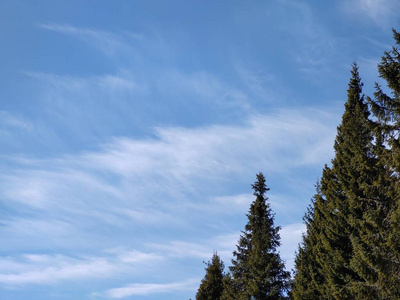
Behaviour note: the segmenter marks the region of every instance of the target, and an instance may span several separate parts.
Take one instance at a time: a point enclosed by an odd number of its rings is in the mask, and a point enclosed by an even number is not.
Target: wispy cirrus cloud
[[[196,69],[190,72],[184,72],[176,67],[177,54],[183,49],[175,49],[171,41],[167,41],[158,33],[153,31],[147,36],[122,31],[118,32],[111,32],[58,24],[36,24],[39,28],[74,37],[92,45],[112,58],[120,61],[118,71],[124,70],[127,80],[117,75],[107,75],[107,78],[89,78],[91,82],[95,81],[101,89],[104,81],[107,88],[110,84],[132,88],[134,83],[136,91],[133,97],[141,101],[147,102],[138,91],[152,93],[153,98],[169,99],[170,104],[175,103],[183,109],[189,104],[195,102],[216,105],[226,108],[237,108],[243,111],[251,109],[249,98],[244,92],[233,86],[229,86],[221,79],[203,69]],[[68,76],[60,76],[49,74],[26,72],[33,77],[44,79],[48,77],[49,81],[59,87],[67,86],[87,95],[83,89],[85,83],[84,78],[75,78]],[[163,63],[153,63],[158,60]],[[167,100],[161,100],[160,105]]]
[[[20,116],[15,115],[8,111],[1,111],[0,109],[0,133],[7,133],[11,130],[15,130],[15,129],[27,131],[32,131],[34,126],[33,125],[30,121]]]
[[[241,235],[241,231],[226,234],[213,236],[213,237],[199,241],[191,242],[177,240],[162,244],[148,244],[147,246],[151,249],[162,252],[167,256],[183,259],[188,258],[197,258],[206,261],[210,259],[215,251],[217,252],[226,265],[229,265],[231,259],[233,258],[232,253],[235,250]],[[292,223],[281,227],[280,234],[281,240],[280,255],[285,264],[286,270],[292,270],[294,267],[294,254],[297,250],[298,246],[301,241],[302,235],[305,231],[305,225],[302,223]]]
[[[142,35],[136,33],[132,33],[118,34],[106,31],[96,30],[98,29],[82,28],[72,26],[68,24],[54,24],[50,23],[48,24],[36,24],[39,28],[68,35],[75,37],[96,47],[108,55],[114,56],[122,52],[129,52],[130,48],[130,43],[133,39],[138,40],[144,39]]]
[[[354,16],[358,16],[359,20],[363,20],[365,15],[370,20],[381,26],[385,26],[391,22],[389,21],[398,16],[397,12],[399,11],[400,7],[400,3],[396,0],[353,0],[349,1],[342,1],[346,12]]]
[[[14,187],[20,186],[24,189],[6,189],[5,196],[10,199],[23,203],[36,208],[65,208],[64,203],[72,203],[78,197],[81,190],[85,188],[88,193],[97,193],[105,195],[101,199],[109,197],[117,198],[121,196],[120,192],[117,188],[98,177],[77,168],[73,170],[64,168],[64,164],[69,162],[58,161],[62,163],[58,167],[64,170],[55,170],[48,164],[47,168],[17,171],[13,176],[12,174],[2,176],[7,182],[12,183]],[[42,162],[41,166],[43,167],[46,162]],[[57,163],[57,160],[52,162]]]
[[[240,232],[234,232],[234,233],[215,235],[206,239],[189,242],[181,240],[175,240],[164,243],[149,243],[147,246],[157,252],[160,251],[167,256],[180,259],[193,258],[201,259],[206,261],[210,259],[216,250],[221,259],[227,262],[232,258],[232,253],[239,238]]]
[[[177,225],[182,223],[182,220],[168,213],[153,209],[149,209],[143,208],[139,209],[129,208],[116,208],[112,210],[117,216],[121,216],[126,217],[136,223],[147,224],[165,224],[165,223]]]
[[[289,224],[281,228],[280,234],[282,246],[280,248],[280,254],[281,258],[285,261],[285,265],[286,269],[290,271],[294,269],[294,257],[295,257],[294,253],[298,250],[298,246],[301,241],[302,235],[306,231],[305,224],[301,223],[295,223],[293,224]]]
[[[0,191],[2,203],[11,214],[2,214],[2,241],[8,251],[23,252],[27,249],[31,251],[45,251],[55,246],[59,249],[107,249],[119,245],[135,249],[141,244],[152,252],[134,252],[112,254],[105,256],[69,258],[62,257],[59,264],[50,264],[51,254],[43,263],[26,261],[18,257],[10,258],[19,262],[19,270],[1,273],[0,280],[4,285],[17,286],[23,284],[52,284],[66,280],[98,274],[98,278],[105,278],[123,271],[125,263],[132,264],[143,260],[152,261],[160,252],[164,258],[173,261],[192,258],[204,260],[209,259],[215,249],[228,262],[239,236],[240,232],[233,232],[224,225],[224,217],[246,213],[250,198],[241,193],[228,192],[244,179],[253,178],[255,173],[265,169],[271,175],[288,177],[303,168],[318,167],[330,160],[336,115],[330,111],[310,109],[293,109],[251,117],[242,124],[205,126],[196,128],[170,127],[156,128],[153,135],[146,138],[117,137],[93,150],[49,159],[25,159],[11,158],[12,170],[0,176]],[[194,237],[190,234],[196,231],[197,225],[216,228],[214,237]],[[211,204],[219,213],[220,224],[213,224],[215,215],[206,208]],[[170,230],[182,232],[181,239],[163,237]],[[122,290],[129,294],[139,293],[140,286],[134,285]],[[152,235],[143,235],[143,227],[156,229]],[[293,239],[299,232],[290,230],[289,239]],[[146,286],[147,290],[158,290],[157,286]],[[208,195],[205,202],[202,195]]]
[[[250,206],[251,202],[255,199],[254,198],[251,194],[240,194],[238,195],[228,196],[224,196],[216,197],[213,201],[216,205],[222,208],[225,207],[229,206],[230,208],[230,212],[235,211],[236,209],[241,211],[242,212],[246,211]],[[215,210],[215,207],[211,208]]]
[[[100,136],[119,136],[134,133],[155,124],[175,124],[180,123],[193,125],[199,125],[212,121],[227,122],[234,116],[243,117],[250,113],[253,109],[248,97],[240,90],[227,84],[222,80],[207,72],[199,71],[189,73],[178,71],[172,68],[160,68],[155,74],[150,72],[124,69],[113,73],[101,75],[81,77],[38,72],[22,72],[31,79],[38,97],[38,106],[34,108],[40,110],[43,116],[40,120],[35,120],[35,115],[32,116],[35,124],[39,124],[35,133],[39,138],[51,136],[62,145],[65,139],[72,139],[73,143],[81,143],[86,144],[89,139],[96,139]],[[206,121],[201,121],[199,116],[205,116]],[[177,116],[173,113],[177,110],[182,112]],[[220,114],[221,109],[224,113]]]
[[[142,139],[116,138],[111,142],[101,146],[98,150],[51,160],[38,161],[33,164],[15,166],[14,171],[2,175],[2,196],[15,204],[19,203],[41,210],[51,210],[55,216],[66,213],[84,218],[89,216],[102,222],[102,213],[110,214],[118,219],[123,216],[132,220],[152,220],[145,215],[154,215],[163,219],[168,218],[168,208],[161,204],[165,201],[157,201],[161,195],[170,198],[169,207],[173,207],[183,199],[185,195],[195,195],[204,188],[212,189],[217,187],[218,179],[228,175],[232,178],[250,177],[262,169],[267,169],[269,174],[289,174],[299,168],[310,166],[318,166],[329,161],[332,154],[331,146],[335,131],[333,125],[336,117],[327,112],[315,110],[291,110],[269,115],[253,117],[241,126],[214,126],[190,129],[175,127],[156,129],[154,138]],[[217,202],[231,201],[235,204],[235,199],[220,198]],[[152,212],[156,206],[167,211]],[[110,210],[111,203],[119,203],[115,208]],[[243,201],[239,199],[238,206]]]
[[[181,107],[183,111],[190,105],[195,105],[202,109],[207,108],[211,105],[218,108],[239,109],[248,111],[252,109],[250,101],[244,92],[237,88],[229,85],[221,79],[206,71],[186,72],[179,71],[172,68],[159,68],[155,74],[144,71],[137,71],[130,69],[120,69],[115,73],[93,76],[80,77],[39,72],[23,71],[22,73],[32,79],[46,98],[51,98],[51,102],[46,103],[48,108],[56,108],[54,104],[66,105],[66,104],[74,106],[78,104],[86,108],[86,104],[95,102],[100,110],[105,106],[114,110],[117,106],[125,108],[150,109],[155,105],[163,106],[166,100],[170,101],[169,105]],[[161,100],[153,99],[153,104],[147,103],[150,96],[155,96]],[[104,103],[112,104],[111,108]]]
[[[105,146],[101,152],[88,153],[83,156],[85,161],[89,164],[114,173],[127,176],[136,172],[152,172],[156,170],[169,177],[181,179],[197,176],[203,177],[213,174],[243,171],[243,165],[247,168],[253,168],[257,165],[268,165],[269,172],[277,172],[304,165],[319,164],[323,161],[328,161],[331,156],[331,146],[335,131],[331,126],[326,125],[330,118],[335,119],[335,116],[323,111],[306,109],[301,111],[293,110],[287,110],[266,116],[259,115],[251,118],[241,126],[214,126],[203,128],[188,129],[182,128],[157,128],[155,132],[157,138],[149,140],[133,140],[125,138],[120,138]]]
[[[198,284],[199,279],[190,279],[184,281],[169,283],[136,283],[128,285],[123,287],[110,289],[102,294],[95,294],[92,296],[102,296],[107,298],[118,299],[133,296],[154,294],[161,293],[169,293],[179,291],[186,291],[195,290]]]
[[[225,235],[215,236],[206,242],[192,243],[181,241],[174,241],[169,244],[147,245],[157,252],[145,252],[120,248],[107,250],[103,256],[88,256],[74,257],[58,254],[53,255],[28,253],[12,257],[0,257],[0,284],[7,288],[29,285],[51,285],[79,280],[101,280],[135,274],[141,274],[150,267],[160,267],[160,262],[165,260],[169,257],[209,259],[217,247],[219,255],[227,262],[239,237],[239,233]],[[135,283],[119,288],[112,288],[103,293],[94,292],[93,296],[99,296],[109,298],[122,298],[135,295],[145,295],[157,293],[167,293],[175,291],[193,290],[197,287],[199,279],[195,279],[180,282],[163,284],[143,283]],[[281,254],[285,261],[299,240],[300,235],[303,229],[303,224],[293,224],[282,228],[281,232],[282,242],[286,246]]]
[[[112,90],[131,90],[139,88],[138,84],[134,81],[134,79],[127,74],[108,74],[101,76],[80,77],[76,77],[65,75],[61,75],[46,73],[24,71],[23,74],[29,77],[40,81],[60,90],[72,90],[78,92],[83,92],[86,90],[90,91],[91,89]]]
[[[109,276],[114,267],[104,260],[100,259],[94,259],[90,261],[70,263],[59,266],[48,266],[34,270],[26,271],[15,274],[0,274],[0,283],[7,286],[31,284],[52,284],[61,281],[70,280],[85,279],[93,277],[98,277]]]
[[[7,287],[12,287],[31,284],[40,285],[52,285],[67,281],[102,279],[110,278],[124,274],[136,272],[144,272],[142,267],[157,264],[164,258],[158,254],[141,252],[136,250],[124,251],[112,251],[106,256],[96,256],[74,257],[58,254],[33,254],[29,253],[13,257],[0,257],[0,284]]]
[[[337,52],[337,41],[321,23],[317,21],[311,6],[305,2],[288,0],[278,1],[285,7],[283,21],[280,25],[285,33],[291,36],[289,49],[291,58],[296,60],[299,69],[306,77],[315,81],[320,80],[320,74],[324,73],[325,76],[331,72],[330,65],[333,61],[333,57]],[[290,18],[286,17],[291,14]]]

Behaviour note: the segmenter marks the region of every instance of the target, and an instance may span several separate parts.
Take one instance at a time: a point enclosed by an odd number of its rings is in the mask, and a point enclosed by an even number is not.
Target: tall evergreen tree
[[[373,144],[374,136],[373,127],[369,117],[370,113],[361,90],[362,85],[356,64],[354,65],[348,91],[348,100],[345,113],[343,117],[342,128],[346,126],[347,130],[341,131],[344,136],[340,146],[334,149],[342,149],[341,153],[337,152],[333,166],[343,194],[348,205],[347,216],[344,216],[348,225],[352,252],[348,256],[350,260],[349,268],[351,271],[345,287],[352,299],[379,299],[381,294],[378,279],[379,275],[382,271],[382,266],[379,262],[377,246],[380,242],[377,234],[381,234],[385,231],[381,220],[387,212],[385,209],[386,201],[378,187],[383,183],[384,168],[376,155],[380,148],[379,139],[375,137],[375,145]]]
[[[266,186],[264,174],[258,173],[256,182],[252,186],[256,198],[251,205],[247,215],[248,221],[237,245],[237,250],[233,252],[234,258],[230,270],[232,275],[231,282],[231,295],[226,296],[226,299],[234,299],[238,300],[243,299],[265,300],[270,299],[284,299],[289,277],[289,273],[284,270],[284,265],[277,250],[280,245],[279,227],[274,227],[274,216],[267,201],[265,194],[270,189]]]
[[[205,268],[206,272],[205,276],[202,280],[200,286],[196,295],[196,300],[217,300],[221,299],[222,294],[223,290],[224,264],[216,252],[212,255],[212,260],[207,263],[207,267]]]
[[[373,256],[369,255],[371,234],[363,228],[368,225],[372,228],[377,224],[367,221],[372,215],[376,215],[376,208],[373,204],[376,199],[376,191],[374,187],[379,180],[376,157],[373,153],[373,134],[367,105],[362,94],[362,85],[357,66],[355,63],[351,71],[352,76],[349,83],[348,92],[348,99],[345,105],[345,111],[342,117],[342,123],[338,126],[336,139],[334,144],[335,156],[332,162],[332,167],[325,166],[321,180],[320,190],[317,194],[312,217],[303,246],[296,259],[296,266],[301,266],[301,270],[297,270],[295,281],[295,288],[306,271],[313,271],[313,278],[311,287],[315,287],[315,291],[307,291],[311,295],[320,294],[326,299],[376,299],[376,292],[374,288],[377,276]],[[297,299],[303,299],[297,292]],[[310,256],[315,258],[310,262]],[[303,263],[309,264],[304,268]]]
[[[317,259],[322,268],[325,281],[325,289],[320,290],[334,299],[354,299],[352,284],[362,281],[358,274],[350,265],[353,254],[353,247],[352,240],[358,238],[358,228],[363,213],[364,185],[370,185],[371,170],[374,162],[371,155],[372,139],[372,132],[368,121],[369,113],[362,92],[362,85],[357,66],[354,64],[351,72],[352,76],[349,83],[348,92],[348,99],[345,105],[345,111],[342,117],[342,123],[338,126],[336,139],[334,144],[335,156],[332,162],[332,168],[325,166],[321,182],[321,192],[326,201],[322,211],[324,215],[324,228],[320,233],[320,239],[321,243]]]
[[[380,160],[385,169],[384,178],[384,183],[378,188],[386,201],[384,206],[385,214],[380,220],[387,230],[383,234],[374,234],[380,236],[380,244],[377,245],[380,261],[386,271],[379,274],[379,279],[383,295],[387,299],[400,299],[400,186],[399,182],[400,162],[400,141],[399,137],[400,119],[400,34],[393,29],[394,38],[396,45],[391,50],[385,52],[378,67],[380,77],[386,81],[390,94],[385,93],[379,84],[376,84],[376,90],[374,94],[374,100],[370,99],[372,111],[377,120],[377,135],[380,139]]]

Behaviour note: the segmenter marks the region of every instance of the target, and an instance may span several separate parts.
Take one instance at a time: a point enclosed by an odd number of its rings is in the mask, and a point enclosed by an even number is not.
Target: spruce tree
[[[206,272],[205,276],[202,280],[200,286],[196,295],[196,300],[217,300],[221,299],[222,294],[223,290],[224,264],[216,252],[212,255],[212,260],[207,263],[207,267],[205,268]]]
[[[252,186],[256,198],[251,205],[247,215],[248,221],[237,245],[237,250],[233,252],[234,258],[230,270],[232,275],[230,287],[231,291],[231,295],[225,295],[225,299],[252,299],[256,300],[279,299],[284,299],[289,277],[289,273],[284,270],[284,265],[277,250],[280,245],[279,227],[274,227],[274,216],[267,201],[265,194],[270,189],[266,186],[264,174],[258,173],[256,182]]]
[[[363,216],[363,185],[368,184],[369,177],[373,162],[371,156],[372,133],[370,129],[368,117],[369,113],[362,92],[362,85],[357,66],[354,64],[351,72],[352,76],[349,83],[348,94],[348,99],[345,105],[345,111],[342,117],[342,123],[338,126],[336,139],[334,144],[335,156],[332,162],[332,167],[325,166],[321,182],[321,193],[325,200],[321,211],[324,217],[323,223],[319,225],[324,227],[319,233],[320,245],[318,245],[316,261],[320,264],[325,279],[324,287],[319,290],[332,299],[354,299],[352,286],[356,282],[362,281],[358,274],[350,265],[353,255],[353,247],[352,240],[358,239],[358,227]]]
[[[372,236],[363,228],[368,224],[371,228],[377,224],[370,224],[366,220],[372,215],[376,215],[376,206],[372,205],[376,199],[374,186],[378,180],[377,161],[373,151],[373,134],[367,105],[362,94],[362,85],[357,65],[353,64],[348,90],[348,99],[345,105],[345,111],[342,117],[342,122],[338,128],[334,146],[335,156],[332,162],[332,167],[325,166],[321,180],[321,184],[314,203],[313,217],[308,218],[313,221],[308,225],[307,235],[303,243],[303,251],[299,251],[296,264],[302,268],[301,272],[297,270],[295,281],[295,287],[298,300],[303,298],[297,291],[296,282],[300,281],[302,277],[306,278],[305,270],[310,271],[313,276],[311,288],[316,290],[306,292],[312,295],[320,294],[324,299],[376,299],[376,291],[374,287],[376,280],[376,273],[373,256],[368,256],[370,248],[368,237]],[[373,274],[369,278],[366,274]],[[309,264],[305,267],[301,264]]]
[[[356,65],[353,66],[348,92],[348,99],[335,142],[335,157],[330,168],[326,166],[323,172],[320,189],[306,218],[307,231],[296,257],[296,270],[292,294],[294,299],[400,299],[400,134],[400,34],[393,30],[396,46],[390,51],[385,52],[378,69],[381,78],[385,80],[391,93],[387,94],[377,83],[373,99],[369,99],[373,116],[372,121],[369,115],[369,110],[362,95],[362,86]]]
[[[400,118],[400,34],[393,29],[394,38],[396,45],[391,50],[385,52],[378,67],[380,77],[386,81],[390,94],[385,93],[379,84],[376,84],[376,90],[374,94],[374,99],[370,99],[372,111],[377,121],[376,131],[380,142],[379,155],[380,161],[385,171],[381,173],[383,182],[379,187],[381,198],[386,201],[382,207],[383,215],[379,218],[386,231],[374,234],[380,237],[379,245],[377,243],[377,251],[380,265],[384,271],[379,273],[379,284],[382,296],[386,299],[400,299],[400,188],[399,184],[400,160],[400,142],[399,138]]]
[[[374,147],[373,143],[374,137],[372,124],[369,118],[370,112],[362,94],[362,85],[357,66],[353,64],[352,75],[348,91],[348,99],[342,123],[342,132],[337,131],[344,136],[340,145],[335,148],[336,156],[333,165],[336,177],[340,184],[342,192],[346,200],[348,210],[345,219],[348,225],[352,252],[347,256],[350,260],[348,276],[345,288],[352,299],[378,299],[380,294],[378,282],[378,276],[381,271],[376,249],[379,239],[375,237],[384,230],[380,221],[385,212],[384,206],[385,201],[377,187],[382,183],[381,173],[385,171],[377,158],[378,138]]]
[[[320,264],[319,265],[316,259],[319,248],[319,237],[321,234],[320,230],[324,228],[323,223],[324,217],[320,210],[325,206],[324,201],[320,193],[318,183],[317,188],[317,192],[303,219],[306,225],[306,232],[302,238],[302,242],[299,246],[295,259],[295,264],[294,277],[291,294],[291,299],[298,300],[305,300],[324,299],[323,295],[327,293],[323,290],[324,286],[325,280]]]

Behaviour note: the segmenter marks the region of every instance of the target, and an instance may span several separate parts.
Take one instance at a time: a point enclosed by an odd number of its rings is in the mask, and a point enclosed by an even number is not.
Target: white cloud
[[[228,267],[232,258],[233,258],[232,253],[236,248],[236,246],[240,238],[241,233],[240,231],[229,234],[217,235],[205,240],[193,242],[181,241],[174,241],[164,244],[148,244],[147,246],[154,250],[161,251],[167,256],[181,259],[188,258],[197,258],[208,262],[215,250]],[[304,223],[294,223],[283,226],[279,232],[281,239],[281,246],[278,250],[281,258],[285,263],[286,270],[292,270],[294,267],[294,255],[297,250],[298,245],[301,241],[302,235],[306,229]]]
[[[250,194],[240,194],[240,195],[216,197],[214,201],[220,206],[225,208],[224,209],[229,206],[229,212],[238,211],[245,212],[250,206],[250,205],[254,199],[254,197]]]
[[[55,220],[48,217],[45,219],[26,218],[20,217],[16,217],[9,220],[5,219],[2,220],[3,230],[4,236],[7,232],[11,237],[14,235],[18,237],[24,236],[32,234],[44,237],[51,239],[54,244],[57,244],[57,241],[63,239],[73,233],[74,233],[75,229],[70,223],[62,220]]]
[[[158,138],[150,140],[135,140],[124,138],[120,138],[105,146],[101,152],[84,154],[84,160],[89,165],[125,176],[137,173],[142,174],[156,171],[163,175],[181,179],[193,176],[205,176],[214,175],[219,173],[243,171],[244,167],[248,169],[260,165],[268,165],[269,172],[286,171],[291,168],[306,165],[320,164],[329,160],[334,132],[332,124],[334,116],[324,111],[323,110],[288,110],[275,114],[252,117],[244,126],[215,126],[194,129],[176,128],[157,128],[156,133]]]
[[[201,69],[189,72],[185,72],[177,69],[171,65],[171,57],[175,62],[175,57],[179,55],[180,49],[175,49],[171,40],[166,41],[163,36],[151,31],[149,37],[123,32],[110,32],[57,24],[37,24],[39,28],[73,36],[95,47],[106,54],[111,58],[119,62],[119,72],[123,70],[121,74],[89,78],[76,78],[68,76],[60,76],[49,74],[26,72],[30,77],[48,81],[52,86],[47,93],[57,95],[57,102],[64,98],[70,102],[74,99],[82,99],[86,102],[91,98],[113,98],[121,104],[121,95],[114,96],[117,91],[131,92],[129,100],[135,99],[135,102],[148,107],[158,101],[157,106],[163,106],[165,101],[172,105],[178,106],[181,111],[191,103],[195,103],[201,107],[208,106],[215,111],[215,106],[225,109],[250,110],[249,98],[240,90],[211,73]],[[153,64],[153,60],[165,62],[165,64]],[[102,95],[103,91],[107,91],[111,90],[111,95]],[[147,103],[149,93],[152,98],[152,103]],[[72,95],[65,98],[65,94]],[[96,93],[99,88],[101,92]]]
[[[232,253],[236,248],[237,241],[239,240],[240,232],[234,232],[234,233],[215,235],[207,239],[192,241],[192,242],[180,240],[175,240],[167,242],[163,244],[159,243],[150,243],[146,245],[157,252],[160,251],[167,257],[178,259],[182,259],[191,258],[206,261],[210,260],[215,250],[225,263],[229,263],[232,258]]]
[[[138,91],[141,87],[136,82],[132,76],[126,72],[121,72],[121,74],[108,74],[100,76],[76,77],[65,75],[58,75],[49,73],[31,72],[26,71],[22,73],[33,79],[35,79],[47,84],[61,93],[69,92],[84,93],[84,95],[92,94],[99,91],[104,92],[115,93],[119,91]]]
[[[156,136],[148,139],[117,138],[93,151],[46,160],[32,159],[12,160],[14,170],[0,176],[1,196],[14,213],[12,218],[6,216],[2,221],[2,241],[9,251],[39,251],[56,246],[60,249],[102,249],[115,247],[116,240],[122,246],[136,249],[138,245],[145,245],[151,252],[142,253],[129,250],[104,256],[84,258],[26,256],[6,259],[9,269],[14,264],[19,267],[12,271],[2,271],[0,265],[0,283],[9,286],[16,286],[24,284],[53,284],[64,281],[88,278],[103,279],[125,271],[131,265],[158,262],[163,259],[159,254],[172,263],[177,260],[190,258],[202,260],[210,259],[214,250],[228,263],[241,232],[226,234],[226,229],[219,228],[214,237],[202,239],[183,236],[179,240],[168,235],[170,229],[187,228],[188,234],[193,226],[212,222],[206,210],[197,210],[192,207],[205,207],[213,202],[216,207],[236,206],[236,211],[247,211],[250,198],[242,194],[225,196],[218,187],[223,184],[227,189],[245,178],[252,178],[256,172],[267,169],[269,176],[289,176],[302,168],[312,166],[319,167],[330,159],[332,151],[331,145],[335,133],[336,115],[330,112],[311,109],[297,110],[293,109],[250,118],[244,124],[232,126],[224,125],[191,128],[173,127],[156,129]],[[295,233],[286,238],[283,230],[282,240],[287,250],[281,250],[286,260],[292,250],[291,239],[295,240]],[[125,293],[139,293],[139,286],[129,286]],[[158,290],[153,286],[145,286],[151,290]],[[203,201],[203,195],[207,195],[207,201]]]
[[[33,127],[33,124],[27,120],[20,116],[18,116],[7,111],[1,110],[0,111],[0,132],[6,133],[11,129],[21,129],[27,131],[32,131]]]
[[[57,164],[57,160],[50,162],[44,162],[40,164],[41,170],[17,170],[14,175],[3,175],[4,181],[10,184],[5,190],[5,196],[10,199],[38,208],[55,208],[53,209],[65,208],[71,203],[81,202],[79,198],[80,192],[84,190],[86,194],[95,193],[99,192],[105,196],[116,198],[121,197],[120,191],[114,186],[106,182],[99,177],[93,175],[83,170],[65,168],[64,164],[69,162],[59,160],[61,169],[56,170],[52,170],[53,166]],[[85,205],[85,203],[80,204]]]
[[[151,284],[145,283],[141,283],[131,284],[124,287],[111,289],[105,292],[104,296],[111,298],[118,299],[138,295],[146,295],[158,293],[167,293],[179,291],[185,291],[196,290],[198,283],[198,279],[185,280],[185,281],[170,283],[161,283],[163,284],[155,283]]]
[[[333,59],[333,55],[337,54],[338,46],[336,41],[333,37],[315,17],[314,12],[310,5],[303,1],[282,0],[278,2],[283,4],[285,8],[283,17],[280,25],[290,37],[290,57],[295,59],[299,68],[304,74],[315,82],[321,79],[322,72],[325,77],[331,72],[330,65]]]
[[[135,250],[131,250],[133,251],[129,251],[121,253],[118,257],[120,261],[128,263],[147,262],[147,261],[151,262],[163,260],[164,257],[154,253],[146,253]]]
[[[65,281],[88,280],[97,279],[114,278],[125,274],[139,273],[143,274],[144,271],[143,266],[150,266],[159,263],[164,257],[154,253],[148,253],[135,250],[129,250],[125,251],[108,251],[109,256],[71,257],[59,254],[52,255],[44,254],[24,254],[18,257],[0,257],[0,282],[4,287],[17,286],[31,284],[47,285],[52,284],[57,284]]]
[[[181,241],[173,241],[166,244],[148,244],[147,246],[153,249],[162,250],[166,255],[179,258],[195,258],[206,259],[210,258],[213,252],[213,246],[210,247],[210,243],[204,244],[206,243],[200,243]]]
[[[137,223],[144,224],[172,224],[176,225],[181,223],[178,219],[178,217],[164,212],[153,209],[132,209],[116,208],[111,210],[111,211],[115,212],[120,215],[125,216]]]
[[[39,256],[25,255],[26,262],[19,262],[19,268],[25,270],[19,270],[19,272],[14,272],[0,273],[0,283],[7,286],[30,284],[53,284],[61,281],[104,277],[108,277],[116,271],[116,267],[104,258],[76,259],[60,255],[52,256],[45,255]],[[0,270],[3,271],[1,266]]]
[[[282,259],[285,261],[285,266],[288,271],[294,269],[294,255],[297,250],[299,242],[301,242],[302,234],[306,231],[305,224],[301,223],[297,223],[293,224],[290,224],[282,227],[280,232],[281,240],[280,254]]]
[[[377,24],[383,26],[390,24],[390,20],[398,16],[397,12],[399,11],[400,7],[399,1],[395,0],[353,0],[349,1],[342,1],[346,12],[354,16],[358,16],[361,20],[365,20],[364,16],[367,16],[369,20],[373,20]]]
[[[241,126],[213,126],[191,129],[175,127],[156,129],[157,138],[141,139],[116,138],[98,150],[56,159],[29,161],[25,165],[23,160],[10,172],[1,176],[1,194],[14,208],[23,210],[30,206],[36,213],[29,218],[4,219],[5,232],[18,232],[25,236],[30,233],[32,241],[41,232],[54,233],[54,229],[68,232],[79,232],[81,237],[89,233],[93,224],[108,226],[126,227],[130,224],[166,224],[171,227],[188,222],[187,215],[195,206],[201,210],[211,204],[215,208],[231,205],[245,212],[251,199],[244,195],[214,197],[214,192],[221,183],[233,184],[244,178],[252,178],[257,171],[266,170],[269,176],[289,176],[301,168],[313,166],[318,167],[329,161],[332,156],[332,142],[335,132],[334,125],[336,115],[320,110],[285,110],[279,113],[253,117]],[[200,196],[208,193],[208,201],[199,201]],[[40,219],[45,211],[48,224]],[[32,225],[34,230],[22,231]],[[199,217],[190,212],[193,218]]]
[[[43,137],[48,138],[50,133],[56,135],[52,140],[59,137],[61,144],[66,139],[79,142],[85,145],[89,139],[97,139],[99,135],[116,136],[158,124],[171,123],[171,118],[176,123],[198,120],[201,115],[208,119],[221,121],[228,120],[233,115],[242,117],[253,109],[248,97],[241,91],[212,74],[204,71],[186,72],[179,71],[173,68],[163,68],[159,66],[144,66],[142,71],[127,63],[116,72],[97,76],[78,77],[74,76],[35,72],[23,72],[32,80],[41,103],[44,108],[44,118],[40,120],[42,127],[38,126],[38,131]],[[140,53],[141,61],[147,61],[146,58],[150,53]],[[172,113],[179,110],[180,114],[176,116]],[[218,114],[223,109],[224,115]]]
[[[141,35],[132,33],[124,35],[119,35],[114,33],[92,29],[86,28],[80,28],[69,25],[53,24],[37,24],[38,27],[47,30],[57,32],[75,37],[80,39],[84,41],[97,47],[106,54],[114,56],[123,51],[129,51],[129,40],[139,40],[143,38]]]
[[[112,271],[112,266],[105,261],[101,260],[95,260],[87,263],[70,265],[58,267],[49,267],[36,271],[25,272],[17,274],[0,274],[0,283],[7,285],[32,284],[48,284],[63,280],[80,279],[90,277],[101,277],[108,274]]]

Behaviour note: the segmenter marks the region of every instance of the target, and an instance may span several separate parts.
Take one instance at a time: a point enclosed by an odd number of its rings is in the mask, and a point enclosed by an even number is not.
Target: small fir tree
[[[205,276],[202,280],[200,286],[196,295],[196,300],[217,300],[221,299],[221,297],[223,290],[224,264],[216,252],[212,255],[212,260],[207,263],[207,267],[205,268],[206,272]]]
[[[258,173],[256,182],[252,186],[256,198],[251,205],[247,215],[248,221],[237,245],[237,250],[233,252],[234,258],[230,269],[232,276],[230,287],[232,293],[224,299],[252,299],[256,300],[279,299],[284,299],[288,287],[289,273],[284,270],[284,265],[277,250],[280,245],[279,227],[274,227],[274,216],[267,201],[265,194],[270,189],[266,186],[264,174]]]

